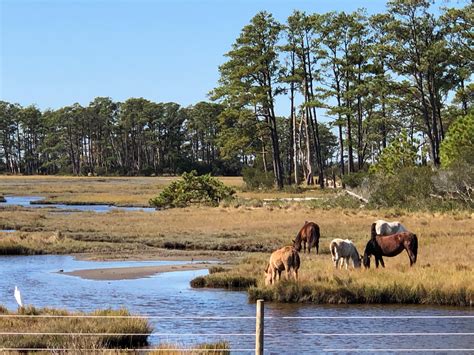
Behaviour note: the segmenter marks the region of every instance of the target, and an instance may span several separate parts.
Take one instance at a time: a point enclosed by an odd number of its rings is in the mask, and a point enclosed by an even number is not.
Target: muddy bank
[[[172,265],[151,266],[135,267],[107,268],[79,270],[69,272],[65,272],[62,274],[80,277],[84,279],[95,280],[119,280],[136,279],[148,277],[158,273],[181,271],[198,270],[206,269],[212,265],[209,263],[192,263],[194,264]]]

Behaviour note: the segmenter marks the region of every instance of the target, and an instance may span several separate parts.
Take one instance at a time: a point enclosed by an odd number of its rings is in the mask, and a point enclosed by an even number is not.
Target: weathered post
[[[260,299],[258,301],[257,299],[256,310],[256,332],[255,353],[257,355],[263,355],[264,343],[264,300]]]

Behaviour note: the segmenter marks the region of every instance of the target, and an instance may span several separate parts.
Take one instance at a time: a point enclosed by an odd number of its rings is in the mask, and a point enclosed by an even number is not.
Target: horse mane
[[[375,239],[377,235],[376,230],[376,223],[374,223],[376,222],[372,223],[371,228],[371,239]]]
[[[371,255],[375,253],[377,249],[378,245],[376,239],[372,239],[367,242],[364,252],[364,255],[368,255],[367,254]]]
[[[296,236],[294,242],[296,243],[300,243],[302,238],[302,234],[301,236],[302,232],[303,228],[301,229],[300,230]]]

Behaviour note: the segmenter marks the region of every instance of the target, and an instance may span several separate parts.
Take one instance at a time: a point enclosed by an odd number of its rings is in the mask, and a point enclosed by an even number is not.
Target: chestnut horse
[[[375,238],[371,238],[367,244],[364,252],[363,263],[366,268],[370,268],[370,256],[374,255],[375,257],[376,266],[378,269],[379,261],[383,267],[385,267],[382,256],[392,257],[398,255],[404,250],[406,250],[410,259],[410,266],[416,263],[417,257],[418,241],[416,235],[410,232],[403,232],[387,236],[376,236]]]
[[[315,246],[316,248],[316,254],[320,253],[319,252],[319,247],[320,231],[319,227],[316,223],[312,222],[305,221],[305,223],[297,235],[295,240],[293,240],[293,245],[298,252],[301,252],[302,242],[304,247],[304,252],[306,252],[306,244],[308,244],[308,253],[310,253],[312,247]]]

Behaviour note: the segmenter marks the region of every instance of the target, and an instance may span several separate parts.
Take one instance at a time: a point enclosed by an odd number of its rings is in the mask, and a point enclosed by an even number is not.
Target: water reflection
[[[220,290],[194,290],[189,287],[189,279],[206,274],[208,270],[187,271],[158,274],[147,278],[131,280],[105,281],[87,280],[57,273],[61,268],[65,271],[95,268],[179,264],[183,262],[158,261],[148,262],[93,262],[76,260],[69,256],[49,256],[0,257],[0,301],[10,309],[16,309],[13,291],[15,285],[19,286],[26,304],[42,307],[53,307],[87,311],[103,308],[116,308],[125,307],[133,312],[144,315],[174,317],[170,319],[151,319],[155,334],[150,338],[154,345],[163,342],[186,345],[198,342],[228,340],[234,349],[241,348],[252,349],[254,345],[255,317],[255,305],[247,302],[246,292],[228,292]],[[281,317],[346,316],[469,315],[474,314],[470,309],[413,306],[363,305],[319,306],[313,305],[266,304],[265,337],[266,353],[275,354],[321,353],[325,349],[382,348],[474,348],[473,336],[423,336],[419,337],[371,336],[324,336],[319,333],[436,332],[474,332],[474,323],[472,319],[286,319]],[[202,319],[178,318],[191,316],[250,317],[243,319]]]
[[[119,207],[111,205],[86,205],[88,204],[80,205],[54,204],[46,204],[36,203],[37,201],[41,201],[45,197],[35,196],[5,196],[6,202],[0,203],[0,207],[1,205],[8,206],[12,205],[25,207],[32,208],[53,208],[61,210],[74,211],[108,212],[113,210],[128,211],[137,211],[152,212],[157,211],[153,208],[145,207]]]

